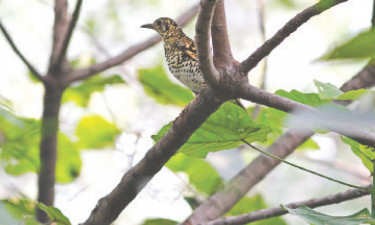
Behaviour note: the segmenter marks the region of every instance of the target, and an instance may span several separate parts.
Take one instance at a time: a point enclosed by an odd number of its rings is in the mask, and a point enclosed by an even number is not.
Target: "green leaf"
[[[82,163],[78,148],[77,149],[77,144],[72,142],[64,133],[58,132],[58,144],[57,148],[58,154],[58,159],[56,165],[56,178],[57,182],[62,183],[67,183],[73,181],[80,173]]]
[[[42,203],[39,203],[38,202],[37,207],[47,213],[48,216],[51,221],[57,223],[57,225],[71,225],[70,221],[69,220],[60,210],[56,208],[51,206],[47,206]]]
[[[40,121],[18,117],[7,111],[0,109],[0,131],[5,137],[4,143],[1,144],[0,159],[7,173],[13,175],[20,175],[29,172],[38,172],[40,164],[39,155],[40,140],[41,136],[40,131]],[[63,183],[71,182],[79,174],[82,163],[76,144],[71,141],[67,136],[61,133],[58,133],[57,151],[58,157],[56,168],[56,182]]]
[[[251,119],[247,112],[246,112],[240,107],[232,103],[228,102],[224,104],[214,113],[196,130],[185,144],[180,148],[179,152],[183,153],[188,156],[204,158],[208,153],[228,149],[235,148],[243,144],[243,139],[250,143],[256,141],[263,142],[267,140],[267,134],[271,132],[270,128],[258,124]],[[171,128],[171,122],[160,130],[157,135],[153,135],[152,139],[156,142]]]
[[[28,225],[41,225],[41,223],[37,222],[35,219],[35,203],[29,200],[25,199],[13,199],[11,200],[2,200],[0,203],[0,224],[3,225],[13,225],[17,224]]]
[[[341,139],[344,143],[348,144],[355,155],[360,158],[362,162],[369,171],[373,174],[373,164],[371,160],[374,159],[375,159],[375,152],[373,152],[371,148],[360,144],[356,141],[346,137],[342,136],[341,135]]]
[[[78,136],[79,140],[78,144],[79,148],[86,149],[95,149],[102,148],[114,145],[115,137],[120,134],[120,130],[117,128],[115,124],[109,122],[103,118],[99,116],[95,115],[96,116],[90,116],[82,118],[77,127],[76,132],[77,137]]]
[[[357,89],[359,90],[354,90],[346,92],[343,94],[337,97],[336,100],[356,100],[365,94],[372,93],[372,91],[367,89]]]
[[[172,83],[169,79],[161,66],[157,67],[152,69],[141,69],[137,72],[139,72],[139,79],[144,88],[145,92],[151,97],[155,99],[158,102],[162,104],[171,104],[184,107],[185,106],[194,99],[194,97],[191,91],[179,85]]]
[[[0,224],[9,225],[17,224],[34,225],[41,225],[35,219],[35,206],[36,206],[35,202],[28,199],[23,198],[21,199],[12,199],[2,200],[0,204]],[[14,221],[10,223],[9,221]]]
[[[4,140],[1,144],[0,159],[7,173],[13,175],[20,175],[26,172],[36,172],[39,167],[39,156],[40,130],[40,124],[37,120],[18,117],[6,110],[0,108],[0,131],[4,136]]]
[[[326,100],[330,100],[335,99],[344,93],[344,92],[335,86],[329,83],[323,83],[317,80],[313,80],[315,85],[318,89],[318,91],[320,98]]]
[[[62,99],[62,103],[68,102],[69,101],[73,101],[78,105],[82,107],[87,107],[88,102],[92,93],[96,92],[100,92],[104,91],[106,85],[119,84],[123,84],[124,82],[120,75],[114,75],[110,77],[104,77],[97,75],[86,79],[77,86],[67,88],[64,92]]]
[[[235,204],[231,210],[227,213],[227,216],[235,216],[240,215],[254,211],[264,209],[269,207],[265,204],[265,203],[261,195],[258,195],[260,194],[250,197],[245,197],[243,198]],[[279,217],[275,217],[275,218],[268,219],[255,222],[248,223],[248,224],[255,225],[270,225],[268,224],[277,225],[286,225],[285,221]]]
[[[217,190],[222,187],[223,181],[220,176],[217,172],[209,163],[202,159],[194,158],[186,156],[182,154],[177,154],[170,159],[166,164],[166,167],[175,172],[182,172],[186,173],[189,177],[189,183],[195,186],[197,190],[198,190],[209,195],[213,194]],[[201,172],[204,171],[204,173]]]
[[[359,34],[345,43],[335,48],[327,54],[320,59],[326,60],[347,59],[357,59],[374,58],[375,54],[375,29],[370,29]]]
[[[375,223],[375,219],[371,218],[370,214],[368,210],[369,209],[363,209],[360,211],[352,215],[346,216],[332,216],[321,213],[311,209],[305,206],[299,207],[295,209],[292,209],[285,206],[281,206],[286,210],[290,212],[290,213],[299,217],[305,221],[309,223],[311,223],[315,225],[356,225],[364,223]]]
[[[179,223],[176,221],[171,220],[167,219],[158,218],[156,219],[149,219],[145,221],[142,225],[175,225]]]
[[[321,99],[318,94],[314,93],[303,93],[299,91],[295,90],[290,90],[292,91],[288,92],[284,90],[279,90],[274,93],[276,94],[304,104],[309,105],[313,107],[315,107],[319,106],[323,104],[332,104],[330,101],[324,100]]]

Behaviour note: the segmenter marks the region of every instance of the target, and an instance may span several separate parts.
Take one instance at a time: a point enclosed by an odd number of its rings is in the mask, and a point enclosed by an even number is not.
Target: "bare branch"
[[[68,5],[67,0],[55,0],[55,15],[53,31],[53,41],[52,48],[49,65],[49,69],[48,74],[51,74],[52,70],[56,70],[59,65],[57,64],[57,60],[61,51],[63,47],[64,37],[67,32],[68,25],[67,18],[67,11]],[[55,75],[55,73],[52,73],[53,74]]]
[[[65,57],[66,57],[66,55],[70,40],[75,27],[78,20],[79,15],[82,3],[82,0],[77,0],[76,5],[69,24],[68,29],[65,35],[64,36],[62,45],[61,50],[58,54],[56,61],[56,65],[60,65]]]
[[[147,49],[151,47],[160,41],[161,41],[161,37],[159,35],[155,35],[147,40],[138,44],[133,45],[118,55],[104,61],[79,70],[73,72],[70,77],[67,78],[68,83],[84,79],[93,75],[97,74],[114,66],[116,66],[130,59],[136,55]],[[194,17],[198,10],[199,6],[195,6],[190,8],[177,19],[177,23],[183,26]]]
[[[247,58],[241,64],[242,71],[246,74],[252,69],[265,57],[270,54],[273,49],[274,49],[284,40],[312,17],[319,14],[332,7],[341,3],[348,1],[349,0],[322,0],[316,4],[304,10],[289,21],[272,37],[269,39],[253,53]]]
[[[214,62],[216,67],[227,64],[234,60],[233,57],[230,45],[229,40],[227,29],[225,10],[224,0],[219,0],[215,8],[211,26],[212,40],[214,56]]]
[[[20,51],[14,42],[12,38],[6,29],[0,21],[0,28],[6,39],[10,45],[13,50],[27,67],[31,72],[38,80],[43,81],[43,77],[35,68],[25,57]]]
[[[373,65],[368,65],[362,69],[357,75],[352,78],[350,82],[345,83],[341,88],[341,90],[345,92],[351,90],[355,90],[363,88],[368,88],[374,85],[375,83],[375,66]]]
[[[199,12],[195,29],[196,31],[195,41],[196,41],[197,50],[199,66],[203,74],[204,80],[210,85],[215,86],[219,78],[219,74],[213,64],[212,57],[210,49],[210,36],[209,29],[213,15],[214,10],[217,0],[201,0],[200,6],[200,12]]]
[[[288,213],[288,211],[283,209],[280,207],[272,207],[274,208],[265,209],[241,215],[217,219],[200,225],[232,225],[245,224],[251,222],[257,221],[274,217],[283,215]],[[332,195],[324,196],[326,197],[316,198],[310,199],[305,201],[297,202],[286,204],[287,207],[292,208],[296,208],[302,206],[307,206],[313,208],[335,204],[365,196],[370,192],[356,189],[350,189],[350,190]],[[371,186],[367,186],[366,188],[371,188]]]
[[[218,109],[222,102],[215,98],[211,89],[208,88],[203,90],[193,102],[186,107],[181,115],[177,117],[169,131],[151,148],[140,162],[125,174],[118,185],[105,197],[100,200],[87,220],[82,224],[87,225],[94,225],[99,224],[103,225],[110,224],[114,221],[125,207],[130,203],[149,181],[178,150],[188,139],[192,134],[212,113]]]
[[[195,225],[206,221],[213,220],[221,216],[231,209],[235,203],[239,201],[245,194],[265,177],[281,162],[264,155],[260,155],[234,177],[231,180],[225,187],[214,194],[196,209],[189,218],[187,218],[184,224]],[[275,141],[267,150],[267,152],[284,159],[289,155],[300,145],[313,135],[314,133],[310,131],[303,132],[295,130],[289,130]],[[359,86],[350,84],[353,83],[357,83],[357,81],[361,76],[370,77],[375,77],[375,71],[369,75],[362,73],[357,74],[354,78],[343,85],[343,87],[349,87],[344,91],[348,91],[352,88],[362,88],[361,85],[367,86],[365,82],[361,82]]]
[[[373,2],[372,19],[371,17],[372,28],[375,28],[375,0]]]

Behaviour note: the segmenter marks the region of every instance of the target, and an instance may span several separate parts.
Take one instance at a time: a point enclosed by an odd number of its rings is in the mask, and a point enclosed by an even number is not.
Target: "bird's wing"
[[[182,39],[177,42],[177,46],[187,55],[193,59],[197,61],[198,61],[196,49],[195,44],[195,42],[189,38],[186,38]]]

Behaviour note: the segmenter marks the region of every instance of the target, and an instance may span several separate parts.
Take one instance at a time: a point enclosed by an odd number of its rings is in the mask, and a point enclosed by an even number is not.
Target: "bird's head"
[[[149,24],[145,24],[141,26],[141,28],[145,28],[152,29],[158,32],[164,39],[172,37],[179,37],[184,36],[184,34],[182,30],[177,24],[175,21],[169,18],[165,17],[163,17],[156,19],[153,23]]]

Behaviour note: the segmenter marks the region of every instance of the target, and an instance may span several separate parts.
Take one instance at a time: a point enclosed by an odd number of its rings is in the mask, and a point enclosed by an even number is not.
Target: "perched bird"
[[[146,28],[155,30],[163,38],[164,44],[164,48],[166,60],[170,71],[179,81],[196,94],[197,94],[205,87],[205,82],[203,78],[202,73],[199,67],[195,43],[192,39],[185,35],[181,28],[177,24],[174,20],[166,17],[157,18],[153,23],[149,24],[142,25],[141,28]],[[235,100],[237,104],[241,107],[245,109],[241,102],[239,100]]]
[[[169,18],[165,17],[161,17],[153,22],[152,24],[147,24],[140,26],[143,28],[147,28],[152,29],[156,31],[160,34],[163,39],[164,43],[164,47],[166,60],[170,71],[178,80],[188,88],[194,92],[199,93],[203,88],[205,84],[201,71],[199,68],[195,44],[193,40],[186,36],[182,30],[177,24],[176,22]]]

